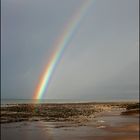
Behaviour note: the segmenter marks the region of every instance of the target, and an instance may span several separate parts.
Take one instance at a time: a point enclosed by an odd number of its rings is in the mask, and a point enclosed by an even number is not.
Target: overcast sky
[[[50,83],[48,91],[44,94],[43,98],[50,99],[86,99],[101,100],[124,99],[138,99],[138,56],[139,36],[138,32],[139,28],[138,23],[138,17],[139,5],[138,0],[93,0],[94,2],[81,23],[78,30],[74,35],[71,41],[54,73]],[[75,13],[74,11],[81,6],[83,0],[1,0],[1,42],[2,40],[1,47],[1,84],[2,98],[32,98],[35,89],[39,81],[39,78],[53,51],[53,44],[65,29],[64,27]]]

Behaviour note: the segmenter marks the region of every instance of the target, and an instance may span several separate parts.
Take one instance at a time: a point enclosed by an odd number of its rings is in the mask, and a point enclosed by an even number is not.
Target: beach
[[[11,140],[9,139],[21,140],[25,139],[30,140],[60,140],[64,139],[71,140],[139,140],[139,104],[134,102],[118,102],[114,103],[108,102],[110,103],[86,103],[52,104],[11,104],[1,107],[1,139],[4,140]]]

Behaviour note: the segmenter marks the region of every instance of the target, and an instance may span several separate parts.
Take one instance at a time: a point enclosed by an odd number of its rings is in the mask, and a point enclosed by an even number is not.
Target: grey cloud
[[[61,61],[57,67],[50,83],[48,93],[44,93],[44,98],[82,98],[84,99],[89,98],[98,99],[110,97],[111,98],[125,98],[126,96],[130,98],[138,98],[138,45],[137,46],[138,39],[138,0],[99,0],[94,3],[92,8],[88,10],[85,18],[84,18],[67,49],[63,56]],[[38,1],[28,0],[2,0],[2,12],[1,16],[2,22],[2,70],[1,68],[2,76],[2,98],[32,98],[35,88],[38,83],[38,80],[50,57],[54,49],[53,45],[56,40],[64,30],[64,26],[75,13],[74,11],[80,6],[83,1],[79,0],[75,1],[76,0],[42,0]]]

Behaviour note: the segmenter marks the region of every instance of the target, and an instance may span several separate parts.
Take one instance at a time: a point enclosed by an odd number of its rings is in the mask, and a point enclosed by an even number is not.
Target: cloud
[[[63,56],[61,61],[57,67],[50,84],[48,93],[44,94],[43,98],[91,98],[95,99],[108,97],[113,98],[124,98],[128,95],[133,95],[126,97],[133,98],[137,97],[138,73],[137,74],[138,66],[138,48],[136,44],[138,41],[138,0],[108,0],[102,1],[99,0],[94,3],[93,7],[88,12],[85,18],[82,22]],[[26,0],[22,1],[18,0],[7,0],[2,2],[2,35],[1,42],[2,50],[2,70],[1,68],[2,76],[2,97],[7,98],[32,98],[34,90],[38,82],[38,80],[43,70],[46,66],[51,55],[54,49],[53,45],[55,41],[61,34],[65,30],[64,26],[75,13],[74,12],[80,5],[82,1],[80,0],[72,0],[68,1],[64,0],[39,0],[41,1]]]

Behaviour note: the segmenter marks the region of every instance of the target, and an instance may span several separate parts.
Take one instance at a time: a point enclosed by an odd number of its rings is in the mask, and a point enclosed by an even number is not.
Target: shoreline
[[[139,102],[132,103],[112,103],[90,103],[66,104],[18,104],[13,106],[1,107],[1,122],[1,131],[2,137],[1,135],[2,140],[17,139],[23,140],[27,139],[34,140],[60,140],[64,139],[71,140],[126,140],[139,140]]]
[[[38,121],[42,120],[47,122],[56,121],[67,121],[82,122],[91,120],[95,118],[100,113],[104,111],[120,110],[122,113],[121,115],[139,114],[139,103],[137,102],[86,102],[84,103],[44,103],[32,104],[34,103],[26,104],[6,104],[5,106],[1,106],[1,123],[19,122],[26,121]],[[131,108],[131,112],[130,110]]]

